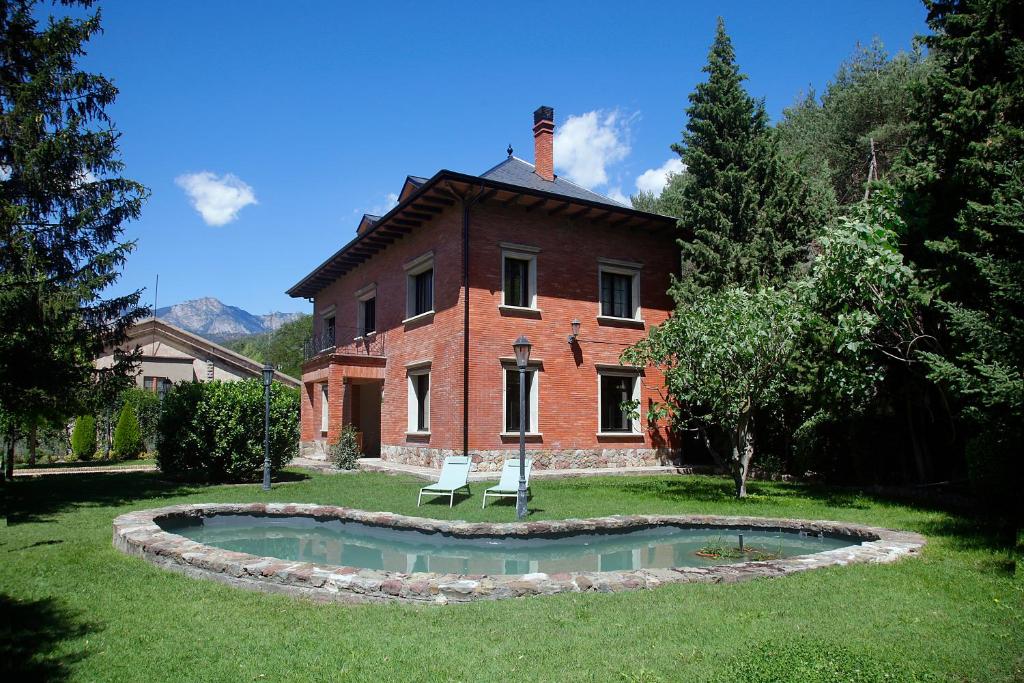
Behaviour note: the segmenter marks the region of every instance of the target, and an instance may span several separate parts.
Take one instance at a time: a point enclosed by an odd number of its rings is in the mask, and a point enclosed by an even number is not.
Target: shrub
[[[358,459],[363,456],[358,443],[358,431],[351,425],[345,425],[342,429],[337,441],[331,444],[328,456],[338,469],[349,470],[358,469]]]
[[[75,456],[79,460],[91,460],[97,451],[96,422],[94,417],[90,415],[84,415],[77,418],[75,424],[71,439],[72,450]]]
[[[168,475],[211,482],[257,482],[262,475],[263,459],[264,399],[262,381],[254,379],[236,382],[183,383],[176,386],[165,396],[157,426],[157,462],[161,470]],[[271,389],[270,430],[270,448],[272,471],[277,471],[297,454],[299,433],[299,391],[275,383]]]
[[[114,434],[113,441],[113,448],[115,456],[122,459],[136,458],[144,450],[139,423],[135,411],[131,405],[126,403],[121,410]]]
[[[155,450],[156,434],[156,429],[161,409],[161,402],[159,397],[155,392],[139,388],[131,388],[122,392],[119,397],[120,406],[130,405],[133,409],[138,422],[140,434],[144,450],[149,451]]]

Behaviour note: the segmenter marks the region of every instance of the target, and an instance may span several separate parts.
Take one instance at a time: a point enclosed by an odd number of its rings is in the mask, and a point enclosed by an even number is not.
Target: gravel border
[[[818,568],[859,563],[889,563],[920,552],[927,540],[919,534],[840,522],[701,515],[641,515],[510,523],[476,523],[440,520],[311,504],[253,504],[201,504],[179,505],[133,512],[117,517],[113,523],[113,546],[126,554],[141,557],[154,564],[198,578],[212,579],[237,587],[310,598],[317,601],[446,604],[572,592],[614,592],[654,588],[670,583],[732,583],[751,579],[777,577]],[[171,517],[194,517],[216,514],[252,514],[274,516],[302,515],[461,536],[548,536],[671,525],[684,527],[781,528],[862,538],[862,544],[789,558],[700,567],[599,572],[537,573],[518,575],[475,575],[395,572],[289,561],[225,550],[205,545],[162,530],[156,522]]]

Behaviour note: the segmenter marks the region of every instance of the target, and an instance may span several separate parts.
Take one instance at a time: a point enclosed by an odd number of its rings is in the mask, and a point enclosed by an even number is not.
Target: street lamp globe
[[[529,341],[524,335],[520,335],[520,337],[513,343],[513,347],[516,359],[517,367],[522,369],[527,367],[531,350],[531,345]]]

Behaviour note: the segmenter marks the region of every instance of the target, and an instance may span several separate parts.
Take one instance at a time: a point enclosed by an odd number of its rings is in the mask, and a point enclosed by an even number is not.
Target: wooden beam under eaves
[[[417,202],[421,201],[442,206],[453,206],[455,202],[453,200],[434,195],[425,195],[416,200]]]
[[[565,211],[573,205],[569,202],[564,202],[547,212],[549,216],[554,216],[559,214]]]

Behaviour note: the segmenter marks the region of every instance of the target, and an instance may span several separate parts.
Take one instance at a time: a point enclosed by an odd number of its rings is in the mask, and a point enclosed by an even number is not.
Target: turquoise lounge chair
[[[469,493],[468,477],[472,464],[470,458],[463,456],[450,456],[445,458],[438,483],[420,489],[416,506],[420,506],[422,497],[425,493],[429,495],[450,495],[450,507],[453,507],[454,493],[464,488]]]
[[[505,460],[499,483],[485,490],[483,500],[482,507],[486,506],[487,496],[498,497],[517,497],[519,485],[520,463],[518,459]],[[529,481],[532,465],[532,459],[527,459],[525,463],[525,476],[527,484],[527,493],[529,496]]]

